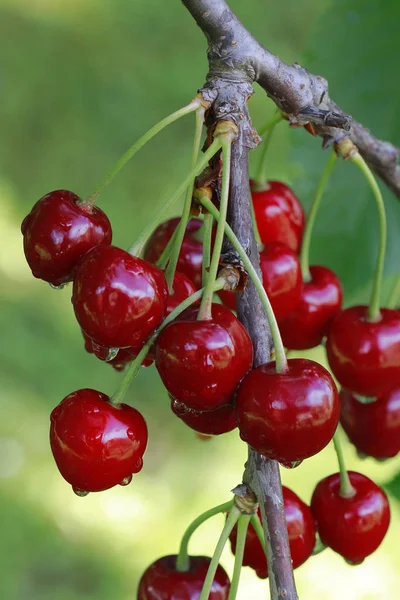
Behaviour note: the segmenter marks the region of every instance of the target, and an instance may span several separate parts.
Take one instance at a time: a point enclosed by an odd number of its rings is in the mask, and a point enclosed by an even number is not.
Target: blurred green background
[[[51,189],[68,188],[85,197],[133,140],[166,114],[187,103],[205,80],[206,64],[204,38],[179,1],[155,0],[0,0],[0,319],[2,338],[0,349],[1,404],[0,433],[0,596],[6,600],[134,600],[141,572],[155,558],[177,550],[181,533],[192,518],[207,508],[228,498],[230,489],[240,482],[246,451],[236,432],[204,443],[173,416],[155,368],[144,370],[133,384],[129,399],[146,417],[151,435],[143,469],[130,486],[78,499],[57,472],[48,445],[49,411],[68,393],[81,387],[93,387],[112,394],[121,376],[84,351],[80,332],[71,311],[70,287],[59,293],[32,277],[23,257],[20,223],[35,201]],[[400,14],[398,0],[309,0],[272,3],[261,0],[231,0],[230,5],[259,39],[286,61],[302,60],[307,67],[329,78],[331,92],[340,104],[380,135],[400,145],[399,86],[393,71],[400,44],[397,30]],[[348,164],[338,165],[317,224],[311,259],[335,268],[345,283],[346,303],[367,299],[377,247],[376,215],[373,201],[360,175]],[[128,247],[184,176],[190,159],[193,121],[189,116],[164,132],[130,163],[99,201],[113,222],[115,244]],[[400,585],[399,522],[399,485],[394,481],[389,487],[393,518],[390,531],[379,552],[354,569],[328,550],[309,561],[295,573],[301,598],[309,600],[377,600],[397,597]],[[320,140],[280,125],[270,155],[269,176],[290,182],[308,207],[325,157],[320,150]],[[283,471],[283,480],[307,502],[318,479],[337,469],[332,447],[293,471]],[[389,215],[389,245],[385,276],[385,294],[399,268],[400,204],[387,192],[385,198]],[[353,447],[345,446],[348,465],[384,484],[391,482],[400,468],[399,459],[384,463],[358,460]],[[268,586],[245,568],[239,599],[268,598]],[[204,526],[193,539],[192,552],[211,554],[219,531],[215,521]],[[259,88],[250,105],[256,127],[269,118],[274,108]],[[230,570],[233,560],[226,550],[222,563]],[[322,351],[316,350],[313,356],[322,361]]]

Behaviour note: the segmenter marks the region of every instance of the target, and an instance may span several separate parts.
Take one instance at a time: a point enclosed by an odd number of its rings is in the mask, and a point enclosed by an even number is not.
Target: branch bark
[[[216,81],[227,79],[231,82],[236,80],[250,84],[257,82],[280,109],[286,113],[292,123],[301,125],[311,122],[326,146],[348,135],[357,146],[361,154],[375,173],[382,179],[398,198],[400,198],[400,166],[398,165],[399,149],[390,143],[378,139],[367,129],[344,112],[329,96],[328,83],[324,78],[312,74],[298,64],[288,65],[261,45],[247,30],[234,14],[224,0],[181,0],[192,15],[208,40],[208,54],[210,69],[204,91],[208,91],[209,99],[213,100]]]

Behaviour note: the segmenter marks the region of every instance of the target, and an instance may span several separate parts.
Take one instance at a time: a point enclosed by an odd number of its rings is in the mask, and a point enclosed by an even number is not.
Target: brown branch
[[[288,65],[261,45],[247,30],[234,14],[224,0],[181,0],[206,36],[208,41],[208,54],[210,69],[205,87],[210,99],[215,99],[215,89],[217,84],[221,89],[221,81],[238,82],[250,84],[257,82],[280,109],[287,113],[291,122],[300,124],[313,123],[316,131],[324,140],[325,145],[338,141],[344,136],[349,136],[359,149],[363,157],[376,174],[383,180],[396,196],[400,198],[400,168],[398,164],[399,149],[390,143],[377,139],[365,128],[355,121],[330,99],[328,91],[328,83],[324,78],[312,74],[298,64]]]

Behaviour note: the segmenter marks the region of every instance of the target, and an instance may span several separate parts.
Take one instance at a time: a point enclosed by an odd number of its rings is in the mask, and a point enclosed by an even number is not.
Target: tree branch
[[[396,196],[400,198],[400,168],[398,164],[399,149],[390,143],[377,139],[364,127],[355,121],[330,99],[328,91],[328,83],[324,78],[312,74],[298,64],[288,65],[261,45],[247,30],[230,9],[224,0],[181,0],[206,36],[208,41],[208,54],[210,69],[203,92],[208,99],[214,100],[216,82],[223,80],[231,82],[236,81],[250,85],[256,81],[280,109],[286,113],[292,123],[303,125],[309,122],[313,123],[315,130],[324,139],[324,145],[330,144],[346,136],[351,138],[373,171],[383,180]]]

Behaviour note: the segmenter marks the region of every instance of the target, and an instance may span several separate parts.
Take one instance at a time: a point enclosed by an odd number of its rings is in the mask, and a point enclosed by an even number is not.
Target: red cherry
[[[291,490],[283,486],[283,495],[290,550],[293,568],[295,569],[304,563],[312,554],[316,540],[316,529],[314,519],[310,508]],[[254,529],[250,523],[247,533],[243,561],[243,566],[249,566],[254,569],[259,578],[264,579],[268,577],[268,570],[266,556]],[[231,547],[234,554],[236,550],[237,530],[236,526],[230,535]],[[260,509],[258,515],[261,520]]]
[[[235,408],[232,404],[222,406],[216,409],[208,411],[196,411],[192,409],[188,409],[184,404],[180,403],[171,398],[171,408],[175,415],[179,417],[185,424],[198,433],[208,435],[206,436],[219,435],[230,432],[237,427],[236,412]]]
[[[190,556],[190,566],[188,571],[176,571],[176,565],[177,555],[171,555],[162,557],[149,566],[142,576],[139,585],[137,600],[198,600],[200,596],[211,559],[203,556]],[[209,600],[227,600],[230,588],[230,581],[224,569],[219,565],[210,591]]]
[[[181,314],[180,320],[169,324],[161,333],[156,343],[156,366],[167,390],[176,400],[195,410],[212,410],[230,402],[241,380],[251,367],[253,358],[253,350],[251,340],[246,330],[230,310],[221,305],[212,304],[212,320],[196,320],[199,308],[194,306]]]
[[[197,289],[201,289],[202,280],[203,244],[195,236],[202,225],[202,221],[198,219],[192,218],[188,223],[179,256],[178,265],[179,272],[183,273],[193,282]],[[174,218],[165,222],[158,226],[148,241],[145,249],[144,258],[152,263],[156,263],[162,253],[180,221],[180,218]]]
[[[356,492],[353,497],[345,498],[340,495],[340,474],[336,473],[320,481],[314,491],[311,503],[311,508],[317,523],[318,531],[322,542],[344,557],[348,561],[354,564],[359,564],[379,547],[388,529],[390,520],[390,510],[387,497],[383,490],[372,481],[360,473],[348,472],[351,483]]]
[[[86,204],[82,204],[82,200],[72,192],[65,190],[57,190],[46,195],[39,200],[22,222],[21,228],[24,238],[24,250],[26,258],[34,276],[49,282],[56,287],[72,280],[74,270],[79,259],[90,249],[101,244],[110,244],[112,239],[112,231],[110,222],[104,212],[98,208]]]
[[[364,306],[356,306],[344,310],[335,317],[329,330],[326,347],[329,364],[335,376],[342,386],[360,395],[369,396],[375,396],[386,393],[400,386],[400,312],[388,309],[381,309],[381,319],[375,323],[367,320],[368,308]]]
[[[265,190],[252,190],[252,198],[256,221],[262,244],[268,244],[274,242],[280,242],[285,244],[290,247],[293,251],[298,252],[301,246],[302,239],[305,222],[304,211],[298,198],[288,186],[281,182],[275,181],[267,181]]]
[[[340,408],[339,395],[332,377],[326,369],[314,361],[303,359],[288,359],[288,372],[276,373],[274,361],[260,366],[248,373],[240,386],[236,401],[239,428],[241,438],[257,451],[267,457],[285,463],[292,463],[314,455],[321,451],[331,440],[338,424]]]
[[[312,277],[310,281],[304,282],[300,299],[293,312],[279,322],[279,326],[285,348],[300,350],[309,349],[319,345],[327,333],[330,323],[340,310],[343,296],[341,283],[339,279],[330,269],[320,266],[311,266],[310,271]]]
[[[164,317],[167,303],[167,289],[164,273],[155,266],[114,246],[99,246],[86,254],[78,266],[74,279],[72,299],[76,317],[80,326],[90,338],[100,345],[113,348],[140,346],[159,325]]]
[[[118,484],[125,485],[130,482],[133,473],[139,472],[144,464],[142,458],[146,448],[148,435],[145,421],[139,412],[126,404],[112,405],[108,396],[93,389],[81,389],[66,396],[58,406],[51,412],[50,443],[54,458],[62,475],[72,486],[77,493],[102,491]]]
[[[400,450],[400,387],[390,392],[380,396],[373,402],[366,404],[359,402],[350,391],[342,389],[340,394],[341,400],[341,423],[348,437],[360,452],[378,459],[390,458],[396,456]]]
[[[196,292],[196,288],[190,279],[184,274],[176,271],[174,276],[173,287],[173,292],[168,295],[168,299],[166,313],[167,315],[171,313],[178,305],[190,296]]]
[[[287,246],[280,243],[274,243],[266,246],[260,253],[260,265],[262,273],[264,288],[270,300],[275,315],[278,320],[282,319],[289,315],[295,308],[300,299],[302,287],[302,276],[300,263],[297,254]],[[232,310],[236,310],[235,297],[234,292],[222,291],[218,293],[223,302]]]

